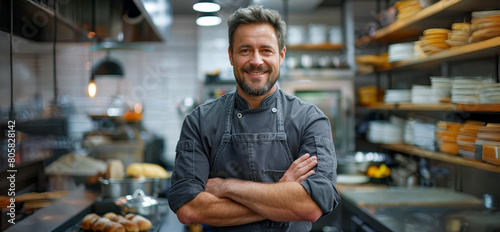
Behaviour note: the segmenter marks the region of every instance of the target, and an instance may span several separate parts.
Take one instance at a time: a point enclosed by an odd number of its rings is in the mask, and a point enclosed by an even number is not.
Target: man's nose
[[[253,65],[258,66],[264,63],[263,62],[261,55],[257,52],[255,52],[252,57],[250,61],[250,64]]]

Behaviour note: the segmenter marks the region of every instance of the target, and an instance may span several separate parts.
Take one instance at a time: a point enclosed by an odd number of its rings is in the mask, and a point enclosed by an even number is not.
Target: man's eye
[[[242,49],[241,52],[244,53],[248,53],[249,51],[249,49]]]

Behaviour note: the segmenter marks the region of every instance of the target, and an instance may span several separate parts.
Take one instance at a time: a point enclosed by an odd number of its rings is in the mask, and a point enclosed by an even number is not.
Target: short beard
[[[251,83],[245,82],[244,78],[236,78],[237,82],[237,83],[244,92],[249,95],[254,96],[261,96],[266,94],[274,85],[277,81],[279,77],[279,71],[278,74],[278,78],[274,79],[273,81],[271,77],[270,77],[261,89],[253,89],[250,84]],[[249,68],[245,68],[244,67],[243,72],[250,70],[256,70],[263,71],[263,69],[259,67],[256,69],[251,67]]]
[[[254,96],[261,96],[266,94],[270,89],[272,85],[270,81],[266,82],[266,83],[262,88],[258,89],[253,89],[250,85],[250,84],[244,81],[237,80],[240,87],[243,91],[249,95]]]

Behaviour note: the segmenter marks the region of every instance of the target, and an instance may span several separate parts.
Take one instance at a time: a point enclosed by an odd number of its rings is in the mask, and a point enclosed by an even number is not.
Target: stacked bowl
[[[472,12],[472,18],[471,22],[472,24],[471,28],[472,30],[471,41],[476,42],[500,36],[500,10],[494,10],[490,11],[480,11]]]

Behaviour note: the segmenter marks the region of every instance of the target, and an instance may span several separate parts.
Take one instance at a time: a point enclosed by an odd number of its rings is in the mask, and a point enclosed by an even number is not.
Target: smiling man
[[[238,10],[228,19],[229,35],[229,56],[237,84],[236,91],[223,95],[214,101],[203,104],[192,111],[185,119],[176,149],[175,167],[172,177],[172,186],[169,193],[169,204],[182,223],[199,223],[213,226],[214,231],[310,231],[312,222],[334,210],[340,200],[336,187],[336,159],[329,119],[316,107],[282,91],[277,84],[280,74],[280,67],[284,60],[286,49],[284,43],[286,26],[276,11],[252,5]]]

